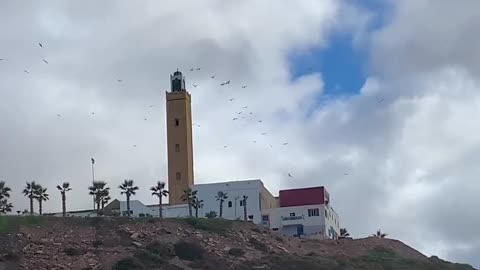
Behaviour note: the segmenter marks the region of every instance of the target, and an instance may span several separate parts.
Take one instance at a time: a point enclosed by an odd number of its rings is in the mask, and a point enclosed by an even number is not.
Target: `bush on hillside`
[[[180,259],[185,260],[193,261],[202,259],[204,255],[205,251],[203,247],[196,243],[192,242],[188,242],[181,240],[174,245],[175,253]]]
[[[164,258],[170,258],[174,256],[172,247],[169,245],[165,243],[163,243],[159,241],[151,241],[146,247],[146,249],[150,252],[160,256]]]
[[[244,255],[246,253],[242,250],[244,249],[238,248],[231,248],[228,252],[228,254],[234,256],[239,257]]]
[[[132,258],[124,258],[116,263],[112,268],[112,270],[140,270],[144,269],[144,267],[138,263]]]
[[[255,238],[251,237],[249,240],[249,241],[256,249],[264,252],[268,252],[268,248],[266,244],[262,242]]]

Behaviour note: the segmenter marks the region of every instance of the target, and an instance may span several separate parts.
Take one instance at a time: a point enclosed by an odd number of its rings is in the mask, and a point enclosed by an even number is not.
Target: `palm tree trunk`
[[[195,210],[195,217],[198,218],[198,207],[196,207]]]
[[[193,216],[192,213],[192,207],[190,199],[188,199],[187,202],[188,202],[189,212],[189,216],[192,217]]]
[[[33,196],[31,196],[30,199],[30,215],[33,215],[34,208],[33,210],[34,206],[33,201]]]
[[[162,220],[163,219],[162,202],[162,196],[160,193],[159,200],[159,216]]]
[[[39,203],[39,215],[42,215],[42,201],[40,198]]]
[[[223,216],[223,202],[221,199],[220,201],[219,216],[221,219]]]
[[[247,221],[247,210],[246,201],[245,199],[243,203],[244,211],[244,221]]]
[[[127,216],[130,217],[130,197],[131,196],[127,195]]]
[[[62,194],[62,216],[65,217],[66,217],[66,196],[64,191]]]
[[[100,197],[97,193],[97,195],[95,195],[95,198],[97,206],[96,209],[97,207],[96,211],[97,209],[97,218],[100,214]]]

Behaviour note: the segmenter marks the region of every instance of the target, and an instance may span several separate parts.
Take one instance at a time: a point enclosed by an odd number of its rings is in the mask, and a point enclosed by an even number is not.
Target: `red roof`
[[[325,204],[326,201],[329,201],[329,195],[324,187],[312,187],[310,188],[304,188],[296,189],[282,190],[279,192],[280,202],[280,207],[300,206],[307,205],[312,205]]]

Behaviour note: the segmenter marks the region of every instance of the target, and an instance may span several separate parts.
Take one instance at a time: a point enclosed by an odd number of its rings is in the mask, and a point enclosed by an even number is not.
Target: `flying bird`
[[[94,112],[90,113],[93,115],[96,113]]]
[[[268,133],[263,132],[265,133],[260,134],[262,135],[266,135]]]
[[[215,75],[214,75],[209,78],[213,79],[215,78]]]
[[[122,80],[121,79],[117,79],[117,82],[122,82]]]
[[[44,59],[42,59],[44,63],[49,64],[48,61],[47,61]]]
[[[144,118],[145,122],[147,119],[148,118]]]
[[[133,147],[137,147],[137,145],[133,145]]]
[[[43,48],[43,45],[40,43],[38,43],[39,46]]]
[[[243,106],[245,107],[241,107],[244,109],[248,108],[248,106]]]
[[[193,71],[194,69],[195,68],[191,68],[190,71]]]
[[[230,100],[229,98],[229,101],[233,101],[234,99],[235,98],[231,98]]]
[[[28,70],[24,70],[25,73],[28,74],[29,74],[29,71]]]
[[[0,58],[0,61],[3,61],[4,59],[5,58]]]
[[[348,173],[344,173],[345,176],[350,175]]]
[[[243,119],[246,117],[244,116],[240,117]]]
[[[230,84],[230,80],[229,80],[225,83],[226,85]]]
[[[246,88],[247,86],[248,85],[244,85],[240,88]]]
[[[273,148],[273,146],[271,145],[268,146],[271,148]]]
[[[200,125],[197,125],[197,127],[200,127]]]
[[[228,85],[230,84],[230,80],[229,80],[225,82],[220,84],[221,86]]]
[[[239,115],[243,113],[241,112],[236,113],[239,114]]]
[[[234,117],[236,118],[231,119],[233,120],[237,120],[239,118]]]
[[[262,123],[262,120],[257,121],[260,123]]]
[[[293,177],[292,176],[289,172],[288,175],[289,177]]]
[[[195,86],[195,88],[199,85],[195,84],[192,84],[194,88]]]
[[[224,86],[225,84],[226,83],[221,83],[220,86]]]
[[[151,105],[149,106],[150,108],[155,107],[155,105]]]
[[[379,103],[383,102],[384,98],[382,98],[378,100],[378,104]]]
[[[224,145],[224,148],[227,148],[227,145]]]
[[[57,114],[58,118],[59,117],[63,116],[61,114]]]
[[[254,140],[253,143],[256,143],[256,140]]]
[[[195,69],[198,71],[202,69],[200,68]]]
[[[248,113],[251,115],[254,113],[252,112]]]

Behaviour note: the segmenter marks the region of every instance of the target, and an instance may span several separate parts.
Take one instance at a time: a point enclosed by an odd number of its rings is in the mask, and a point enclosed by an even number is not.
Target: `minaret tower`
[[[184,190],[194,185],[193,153],[192,130],[191,95],[185,90],[185,77],[177,70],[174,74],[170,76],[171,82],[171,91],[166,91],[166,104],[167,136],[168,168],[168,177],[169,205],[186,204],[180,198]]]

